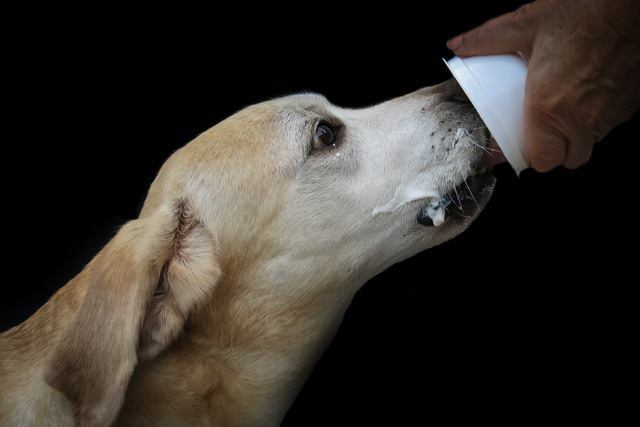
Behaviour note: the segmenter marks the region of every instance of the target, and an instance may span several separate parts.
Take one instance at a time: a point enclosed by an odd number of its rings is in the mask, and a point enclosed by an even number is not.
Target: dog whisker
[[[456,187],[453,187],[454,192],[458,201],[459,205],[457,205],[462,213],[462,215],[464,215],[464,211],[462,201],[460,198],[459,194]]]
[[[479,205],[473,193],[473,192],[468,184],[468,182],[460,170],[461,176],[462,174],[463,181],[473,201],[477,208]]]
[[[495,152],[499,150],[491,149],[491,150],[486,147],[484,147],[473,140],[473,138],[468,134],[468,130],[466,134],[468,138],[467,140],[473,145],[485,152],[492,157],[495,157],[493,153],[490,151],[493,151]]]

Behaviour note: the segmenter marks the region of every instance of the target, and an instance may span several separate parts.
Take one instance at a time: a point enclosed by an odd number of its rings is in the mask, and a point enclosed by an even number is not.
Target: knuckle
[[[461,46],[466,49],[473,48],[477,47],[484,34],[484,28],[481,26],[470,31],[464,34],[463,33],[463,37]]]
[[[468,45],[469,37],[469,32],[465,32],[460,35],[460,41],[457,47],[456,48],[456,52],[463,52]]]
[[[602,115],[595,111],[595,109],[581,109],[577,112],[578,118],[582,125],[591,132],[595,134],[596,133],[596,129],[600,124],[601,119]]]
[[[548,85],[534,84],[531,88],[527,88],[530,95],[527,99],[529,112],[533,114],[538,118],[554,125],[560,129],[568,125],[582,124],[577,116],[576,105],[575,99],[563,91],[551,90]]]
[[[597,142],[607,134],[611,127],[610,123],[616,122],[611,117],[611,110],[599,105],[597,106],[591,106],[588,108],[578,108],[576,113],[578,122],[581,124],[581,127],[584,131],[585,137],[593,142]]]
[[[530,112],[538,118],[546,122],[552,122],[563,116],[565,109],[562,103],[549,97],[548,96],[537,96],[533,96],[528,105]]]
[[[530,17],[532,14],[532,10],[533,6],[529,3],[521,6],[517,9],[511,13],[510,17],[511,19],[511,23],[521,30],[525,30]]]

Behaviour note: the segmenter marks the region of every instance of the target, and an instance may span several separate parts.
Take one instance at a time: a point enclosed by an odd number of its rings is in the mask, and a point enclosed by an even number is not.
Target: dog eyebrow
[[[313,104],[310,105],[302,106],[302,109],[306,112],[312,113],[316,115],[324,115],[326,114],[326,110],[317,105]]]
[[[308,146],[306,140],[308,136],[309,144],[313,134],[315,124],[322,120],[329,122],[339,127],[344,123],[321,104],[308,102],[310,103],[299,104],[294,106],[288,106],[281,111],[281,116],[287,121],[292,124],[298,122],[294,129],[298,135],[298,141],[306,141],[302,146],[305,151],[305,160],[308,156]]]
[[[323,106],[315,104],[312,104],[301,107],[305,114],[305,127],[306,129],[307,120],[311,114],[315,118],[319,118],[324,120],[336,126],[340,126],[343,125],[343,121],[336,116]]]
[[[336,124],[341,123],[333,114],[331,114],[325,109],[317,105],[311,104],[306,105],[299,105],[295,107],[286,109],[283,113],[284,117],[290,120],[295,120],[301,123],[299,130],[302,134],[313,131],[313,126],[319,119],[323,119],[329,122],[336,123]]]

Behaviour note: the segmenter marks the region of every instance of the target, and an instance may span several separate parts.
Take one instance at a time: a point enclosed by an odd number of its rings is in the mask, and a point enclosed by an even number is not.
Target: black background
[[[212,125],[246,105],[277,96],[303,91],[323,92],[333,103],[348,107],[367,106],[449,78],[440,58],[449,55],[444,42],[454,34],[517,6],[518,2],[450,2],[437,6],[368,5],[365,12],[347,13],[342,6],[315,5],[307,10],[256,10],[185,13],[173,10],[55,10],[26,11],[6,37],[3,85],[3,121],[4,277],[1,319],[2,331],[26,319],[90,260],[121,224],[137,215],[147,188],[164,160],[175,150]],[[355,299],[336,338],[321,359],[285,420],[284,426],[313,425],[425,424],[439,419],[519,422],[616,416],[632,402],[623,386],[638,386],[631,378],[634,342],[638,339],[635,288],[637,146],[640,121],[637,117],[620,126],[596,147],[592,163],[576,171],[557,170],[545,175],[526,170],[519,179],[504,165],[496,170],[499,180],[494,198],[477,222],[463,236],[389,269],[365,285]]]

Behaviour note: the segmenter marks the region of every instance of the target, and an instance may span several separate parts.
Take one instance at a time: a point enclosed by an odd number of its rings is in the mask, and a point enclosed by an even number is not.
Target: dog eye
[[[316,127],[312,144],[312,150],[317,150],[335,147],[336,134],[336,130],[333,126],[328,123],[323,121],[319,123]]]

